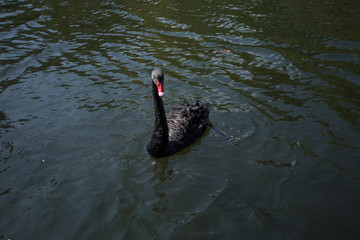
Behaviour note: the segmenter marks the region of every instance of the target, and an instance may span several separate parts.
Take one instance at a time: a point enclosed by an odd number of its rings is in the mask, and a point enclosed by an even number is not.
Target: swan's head
[[[152,80],[155,85],[157,86],[158,94],[161,98],[162,97],[165,95],[164,90],[164,76],[163,72],[160,68],[156,68],[152,71],[151,76]]]

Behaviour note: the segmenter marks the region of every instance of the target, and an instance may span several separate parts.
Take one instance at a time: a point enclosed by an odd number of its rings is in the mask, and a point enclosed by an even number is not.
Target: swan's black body
[[[159,157],[163,157],[171,155],[185,148],[193,143],[203,135],[210,123],[209,118],[210,104],[206,103],[201,105],[198,100],[193,106],[185,102],[174,108],[166,116],[163,104],[162,99],[159,95],[164,95],[164,93],[158,91],[159,87],[158,83],[163,84],[164,79],[163,74],[161,69],[155,69],[152,73],[152,93],[154,102],[155,114],[155,127],[150,141],[147,146],[147,150],[152,156]]]

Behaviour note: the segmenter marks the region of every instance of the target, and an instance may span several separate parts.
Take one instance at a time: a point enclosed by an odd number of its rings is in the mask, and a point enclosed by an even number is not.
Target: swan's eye
[[[163,78],[161,77],[159,77],[155,79],[157,80],[157,81],[161,83],[163,83]]]
[[[154,77],[153,80],[155,84],[155,85],[162,84],[163,84],[164,80],[163,82],[163,78],[159,77]]]

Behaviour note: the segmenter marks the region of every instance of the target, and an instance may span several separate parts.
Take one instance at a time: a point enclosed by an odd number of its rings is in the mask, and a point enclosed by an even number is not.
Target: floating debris
[[[229,53],[232,51],[228,49],[222,49],[218,51],[221,53]]]

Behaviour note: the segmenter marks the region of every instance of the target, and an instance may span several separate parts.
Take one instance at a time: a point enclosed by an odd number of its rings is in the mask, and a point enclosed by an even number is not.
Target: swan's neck
[[[165,111],[161,97],[159,97],[156,85],[153,82],[152,87],[152,93],[154,102],[155,114],[155,125],[153,133],[150,142],[148,146],[148,151],[154,152],[153,153],[153,155],[157,155],[164,152],[168,145],[169,140],[168,125],[167,123]]]

